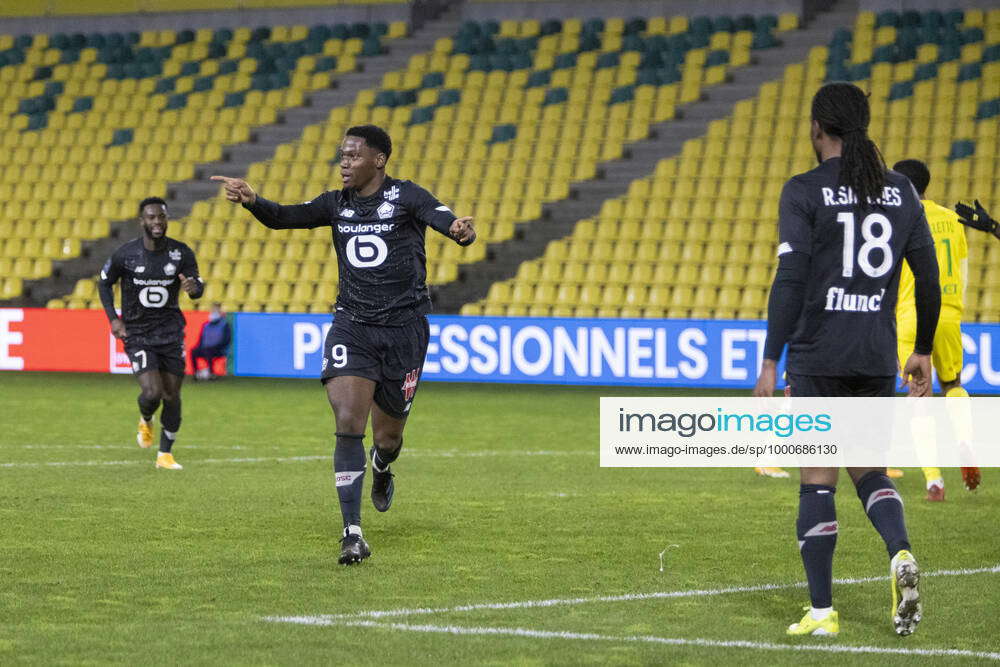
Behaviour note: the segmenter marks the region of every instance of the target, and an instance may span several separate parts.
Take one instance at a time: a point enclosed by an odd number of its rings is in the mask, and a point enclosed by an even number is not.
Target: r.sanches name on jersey
[[[827,292],[825,310],[830,311],[875,312],[881,311],[881,304],[886,290],[882,288],[878,294],[869,295],[848,293],[841,287],[830,287]]]
[[[371,224],[359,224],[353,225],[337,224],[337,232],[347,234],[370,233],[380,233],[392,231],[396,225],[395,223],[375,223]]]
[[[848,186],[839,186],[836,190],[828,187],[822,187],[821,189],[825,206],[837,206],[858,204],[858,200],[852,189]],[[882,197],[871,203],[887,206],[898,207],[902,205],[902,197],[899,187],[888,186],[884,188]]]

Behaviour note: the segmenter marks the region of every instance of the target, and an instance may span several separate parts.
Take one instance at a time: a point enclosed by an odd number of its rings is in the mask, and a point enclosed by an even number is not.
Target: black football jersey
[[[330,225],[338,261],[339,289],[335,311],[359,322],[382,325],[401,325],[430,310],[430,301],[426,278],[425,230],[429,226],[443,234],[447,233],[456,216],[428,192],[413,182],[386,177],[380,190],[368,198],[359,198],[353,189],[328,191],[305,203],[296,205],[281,205],[258,196],[254,205],[245,205],[261,222],[273,229],[309,229]]]
[[[792,178],[784,185],[779,208],[779,255],[798,251],[811,257],[803,308],[789,342],[787,367],[790,372],[806,375],[845,376],[889,376],[897,373],[895,311],[902,260],[907,252],[934,244],[919,197],[906,177],[889,170],[881,199],[862,208],[850,187],[839,184],[840,157],[826,160],[815,169]]]
[[[196,278],[201,282],[195,255],[185,243],[167,237],[163,248],[155,251],[146,250],[141,239],[136,239],[121,246],[104,265],[100,273],[99,288],[109,319],[115,316],[111,289],[116,282],[121,281],[121,317],[130,341],[138,340],[152,346],[183,340],[185,319],[178,305],[180,286],[179,275]]]

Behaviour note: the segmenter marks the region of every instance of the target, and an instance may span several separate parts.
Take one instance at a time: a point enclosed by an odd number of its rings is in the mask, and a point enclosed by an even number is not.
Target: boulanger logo
[[[826,432],[832,429],[832,418],[830,414],[792,413],[768,414],[728,413],[719,408],[713,413],[630,413],[619,407],[619,431],[623,433],[640,432],[672,432],[689,439],[701,432],[763,432],[786,438],[798,432]]]
[[[169,295],[168,291],[165,287],[159,286],[149,286],[142,288],[139,292],[138,297],[141,304],[147,308],[160,308],[166,305]]]
[[[386,259],[388,255],[388,249],[386,243],[378,236],[371,234],[365,234],[351,237],[346,244],[346,253],[349,263],[358,268],[371,268],[381,265]]]

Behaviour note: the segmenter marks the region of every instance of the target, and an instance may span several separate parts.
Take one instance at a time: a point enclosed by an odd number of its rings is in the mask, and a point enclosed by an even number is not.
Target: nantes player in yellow
[[[933,346],[932,359],[942,390],[947,397],[969,397],[968,393],[961,385],[961,373],[963,366],[963,350],[960,326],[964,308],[964,295],[968,277],[967,264],[968,252],[964,228],[958,214],[924,197],[930,178],[929,171],[923,162],[911,159],[898,162],[893,166],[894,170],[907,176],[920,195],[936,249],[940,274],[941,296],[941,308]],[[905,362],[913,348],[916,332],[916,314],[914,302],[914,277],[908,266],[904,263],[900,277],[897,307],[897,335],[900,364]],[[928,490],[927,501],[944,501],[944,484],[940,469],[924,467],[924,473]],[[962,475],[966,485],[970,490],[978,486],[980,475],[978,468],[962,468]],[[971,419],[959,420],[967,424]]]

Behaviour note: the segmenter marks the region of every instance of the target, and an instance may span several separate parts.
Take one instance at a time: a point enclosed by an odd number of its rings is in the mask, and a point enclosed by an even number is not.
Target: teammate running
[[[940,305],[937,262],[932,240],[919,198],[905,176],[887,170],[876,146],[867,135],[870,113],[866,94],[850,83],[829,83],[820,88],[812,100],[811,140],[820,165],[791,179],[784,185],[779,208],[778,268],[769,299],[768,330],[761,372],[753,395],[771,397],[775,389],[777,361],[788,343],[787,374],[793,397],[894,396],[896,380],[895,304],[901,263],[905,256],[915,276],[916,329],[915,346],[902,368],[912,395],[924,395],[930,390],[930,356]],[[837,635],[840,618],[832,606],[832,565],[838,530],[834,498],[838,475],[837,468],[802,468],[797,533],[810,591],[811,609],[786,631],[792,635]],[[890,561],[893,627],[900,636],[914,632],[922,614],[918,589],[919,569],[910,549],[901,499],[883,468],[847,468],[866,513],[886,545]]]
[[[343,188],[324,193],[303,204],[283,206],[262,198],[243,179],[215,176],[211,179],[223,181],[226,199],[243,204],[262,224],[273,229],[309,229],[329,225],[337,255],[340,287],[333,324],[325,341],[321,378],[334,413],[336,425],[334,472],[344,528],[339,564],[353,564],[370,556],[371,551],[361,531],[361,494],[367,459],[362,441],[370,413],[374,439],[371,451],[373,477],[371,495],[375,508],[383,513],[391,507],[395,487],[390,465],[400,454],[405,423],[418,387],[430,335],[426,314],[431,308],[426,279],[425,231],[428,226],[466,247],[477,238],[470,217],[459,218],[424,189],[411,182],[389,178],[384,171],[391,152],[391,138],[379,127],[367,125],[349,128],[340,146],[339,159]]]
[[[185,373],[184,317],[178,306],[178,296],[181,289],[193,299],[199,298],[204,290],[194,253],[186,244],[166,236],[168,223],[167,205],[162,198],[148,197],[139,204],[140,237],[121,246],[103,266],[98,283],[98,290],[114,336],[122,340],[141,389],[138,401],[140,415],[137,436],[139,447],[148,448],[153,445],[152,418],[162,402],[160,444],[155,466],[162,469],[179,470],[183,467],[175,461],[172,452],[181,423],[181,387]],[[121,318],[115,310],[113,285],[121,279]]]

